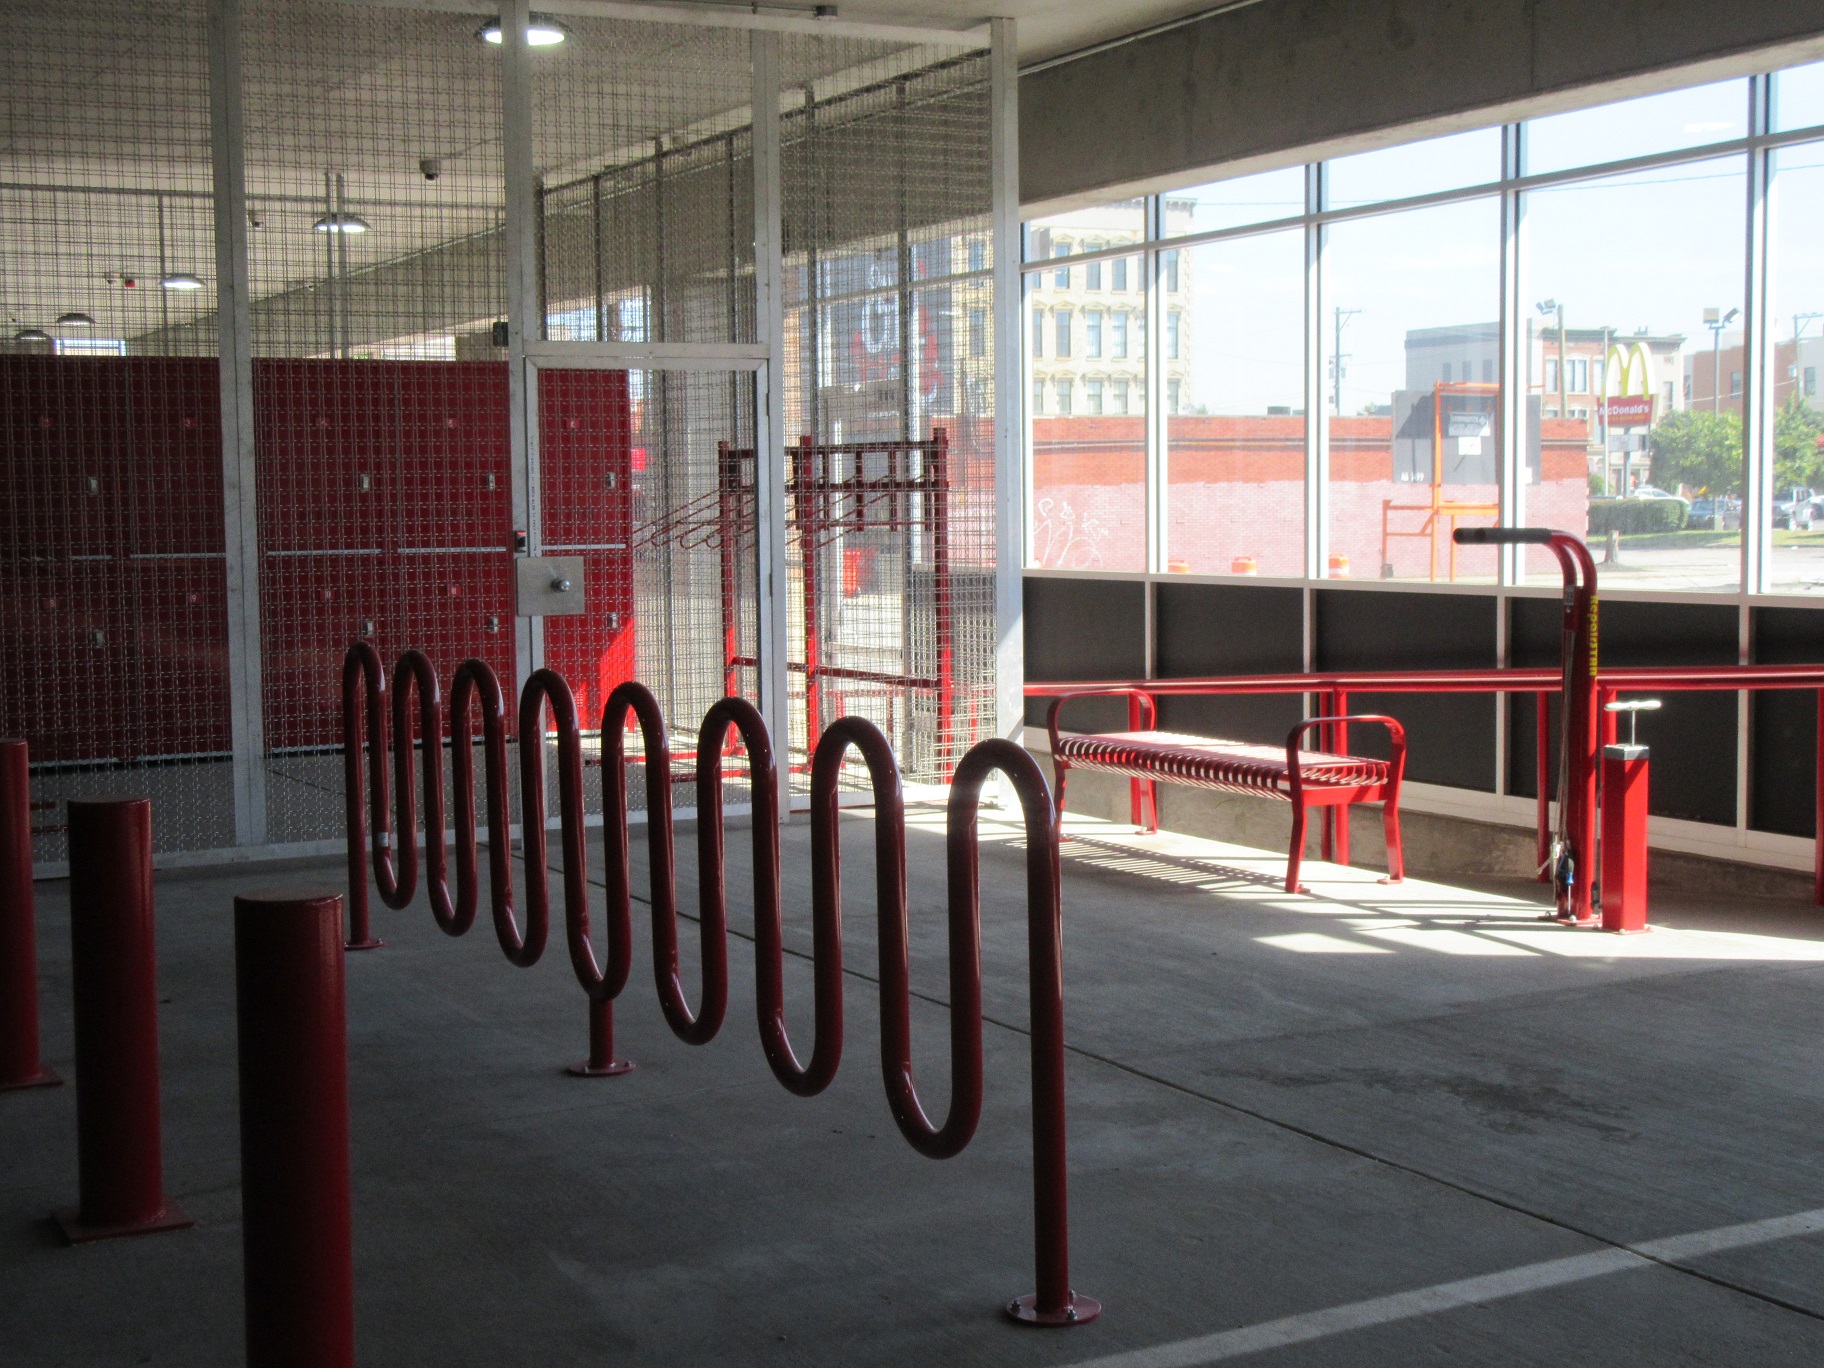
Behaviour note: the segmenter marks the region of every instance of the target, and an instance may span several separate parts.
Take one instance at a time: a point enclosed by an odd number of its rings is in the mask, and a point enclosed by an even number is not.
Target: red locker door
[[[540,371],[538,403],[542,497],[542,537],[547,550],[623,547],[628,537],[631,481],[629,373],[622,371],[552,369]]]
[[[340,553],[268,553],[262,561],[262,667],[267,748],[277,750],[339,745],[341,737],[340,680],[343,658],[350,643],[359,637],[373,638],[386,614],[389,597],[382,556]]]
[[[585,614],[544,618],[546,662],[572,685],[585,729],[599,727],[601,710],[614,686],[637,675],[636,628],[633,613],[632,559],[625,551],[594,551],[585,553]]]
[[[3,419],[5,488],[14,555],[27,559],[112,556],[123,548],[128,506],[124,453],[128,424],[125,363],[111,358],[5,357]]]
[[[508,384],[505,362],[409,362],[399,364],[399,426],[401,445],[399,540],[401,546],[448,549],[509,549],[511,533]]]
[[[493,668],[510,698],[515,675],[513,558],[505,549],[485,552],[461,551],[406,552],[390,561],[388,617],[381,630],[379,644],[390,669],[402,651],[420,648],[431,658],[447,696],[456,669],[466,658],[481,658]]]
[[[0,654],[0,735],[27,739],[34,763],[107,760],[125,757],[130,749],[121,724],[130,709],[152,706],[149,697],[126,697],[126,578],[122,563],[106,560],[14,564],[0,579],[0,629],[10,649]]]
[[[137,555],[218,555],[224,547],[219,362],[205,358],[143,358],[126,362],[131,420],[126,453],[130,464],[132,495],[131,551]]]
[[[266,551],[331,551],[376,550],[391,543],[397,519],[398,422],[396,365],[382,362],[261,360],[254,366],[256,447],[260,485],[261,544]]]
[[[131,678],[142,705],[130,711],[133,754],[142,757],[217,755],[231,751],[225,562],[219,557],[141,558],[128,562],[131,572]]]

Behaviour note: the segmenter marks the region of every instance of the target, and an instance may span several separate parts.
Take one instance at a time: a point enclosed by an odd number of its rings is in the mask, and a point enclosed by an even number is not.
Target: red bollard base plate
[[[119,1225],[87,1225],[81,1222],[79,1210],[67,1210],[54,1213],[52,1219],[67,1242],[72,1245],[128,1236],[157,1233],[194,1227],[195,1223],[175,1202],[168,1203],[162,1214],[151,1221]]]
[[[1010,1301],[1003,1309],[1009,1318],[1019,1323],[1045,1327],[1068,1327],[1087,1323],[1099,1317],[1103,1308],[1097,1299],[1073,1293],[1069,1306],[1057,1312],[1040,1312],[1037,1308],[1037,1294],[1029,1294]]]
[[[0,1081],[0,1092],[40,1087],[59,1086],[64,1081],[55,1072],[45,1069],[34,1075],[26,1078],[8,1081]]]
[[[345,951],[369,950],[384,947],[386,942],[377,938],[370,938],[362,941],[353,941],[345,942],[344,947]]]
[[[615,1060],[604,1066],[594,1066],[586,1061],[568,1066],[565,1071],[570,1075],[582,1077],[610,1077],[623,1075],[634,1071],[636,1065],[630,1061],[622,1060]]]

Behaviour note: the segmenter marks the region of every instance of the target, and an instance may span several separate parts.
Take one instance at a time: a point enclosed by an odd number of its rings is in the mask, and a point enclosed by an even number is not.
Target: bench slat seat
[[[1094,689],[1055,697],[1046,722],[1056,774],[1056,818],[1062,824],[1068,772],[1076,768],[1127,777],[1131,784],[1134,819],[1144,832],[1157,831],[1156,784],[1166,782],[1205,790],[1262,796],[1291,803],[1292,826],[1285,887],[1289,893],[1305,891],[1298,881],[1309,807],[1338,807],[1337,828],[1346,830],[1349,805],[1360,802],[1382,803],[1390,883],[1404,877],[1397,808],[1405,755],[1405,732],[1396,719],[1382,715],[1313,717],[1293,727],[1283,748],[1158,730],[1156,700],[1140,686]],[[1127,698],[1131,731],[1066,735],[1060,730],[1059,713],[1069,699],[1113,695]],[[1299,742],[1313,728],[1328,727],[1340,746],[1348,723],[1371,723],[1386,728],[1390,744],[1389,760],[1303,749]],[[1338,859],[1347,864],[1346,841],[1339,840]]]
[[[1160,731],[1062,735],[1058,752],[1071,768],[1165,781],[1209,790],[1291,798],[1286,748]],[[1391,768],[1389,761],[1303,750],[1297,753],[1301,782],[1314,788],[1378,789],[1387,783]]]

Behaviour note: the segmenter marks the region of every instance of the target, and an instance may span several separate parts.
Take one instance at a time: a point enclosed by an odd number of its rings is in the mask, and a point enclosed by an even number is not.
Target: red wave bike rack
[[[607,698],[601,718],[606,965],[596,955],[589,925],[580,728],[573,693],[559,674],[543,669],[530,676],[520,698],[519,736],[543,737],[546,706],[556,722],[565,927],[571,963],[589,1003],[590,1058],[570,1072],[593,1076],[625,1073],[634,1066],[613,1057],[612,1006],[630,979],[633,951],[626,765],[625,732],[630,719],[642,733],[647,791],[654,975],[660,1007],[672,1032],[688,1044],[708,1044],[725,1022],[728,988],[725,837],[722,816],[724,745],[733,730],[745,748],[753,805],[755,953],[759,1034],[774,1077],[795,1096],[815,1096],[834,1080],[840,1063],[844,1023],[838,782],[845,755],[855,749],[869,770],[875,808],[883,1079],[895,1124],[915,1151],[934,1159],[954,1157],[974,1138],[983,1100],[978,813],[982,786],[997,771],[1010,780],[1022,803],[1027,849],[1036,1291],[1005,1303],[1005,1314],[1022,1323],[1067,1327],[1096,1319],[1101,1304],[1074,1292],[1069,1278],[1060,879],[1059,849],[1048,785],[1032,756],[1008,740],[986,739],[963,756],[952,779],[947,818],[952,1087],[949,1111],[941,1123],[932,1122],[919,1099],[912,1063],[905,815],[899,770],[887,739],[870,721],[846,716],[824,730],[813,753],[811,805],[814,1042],[806,1063],[793,1050],[785,1015],[777,767],[769,734],[757,709],[741,698],[723,698],[704,717],[698,738],[696,786],[702,980],[699,1006],[693,1014],[680,976],[670,743],[659,703],[642,684],[623,683]],[[544,953],[550,918],[543,744],[519,747],[527,905],[522,928],[512,900],[505,699],[493,670],[479,660],[464,661],[453,679],[449,726],[453,811],[445,812],[442,699],[436,672],[423,652],[407,651],[393,670],[389,718],[387,673],[375,648],[358,641],[347,652],[342,680],[351,949],[370,947],[367,869],[371,821],[373,878],[387,907],[402,909],[417,895],[419,820],[412,771],[415,738],[421,751],[426,889],[438,927],[454,937],[471,929],[480,903],[471,708],[480,711],[485,770],[491,907],[498,939],[510,963],[529,968]],[[450,894],[445,819],[454,820],[457,887]]]

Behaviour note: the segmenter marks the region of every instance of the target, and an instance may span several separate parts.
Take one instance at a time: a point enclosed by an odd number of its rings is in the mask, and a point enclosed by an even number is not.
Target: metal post
[[[251,315],[244,160],[239,0],[211,0],[209,15],[210,95],[222,432],[223,504],[230,724],[236,845],[262,845],[267,841],[264,755],[259,553]]]
[[[1305,256],[1304,335],[1305,365],[1305,578],[1310,581],[1324,577],[1328,546],[1328,417],[1323,384],[1322,305],[1320,266],[1326,228],[1312,217],[1322,209],[1322,162],[1307,163],[1305,178],[1306,223],[1304,229]],[[1311,618],[1312,596],[1307,592],[1307,625]],[[1305,668],[1311,668],[1308,652]]]
[[[28,744],[22,740],[0,740],[0,1091],[58,1084],[61,1080],[41,1064],[40,1053]]]
[[[351,1368],[353,1364],[353,1285],[346,1023],[340,895],[328,892],[239,895],[234,905],[238,1033],[246,1350],[247,1368]]]
[[[502,117],[502,161],[505,180],[504,241],[508,311],[510,477],[514,527],[527,534],[526,551],[535,556],[542,551],[538,468],[535,372],[527,360],[526,346],[542,334],[537,298],[536,181],[533,146],[533,107],[529,48],[525,37],[530,13],[528,0],[505,0],[501,7]],[[516,622],[516,669],[522,681],[543,664],[542,618],[517,617]]]
[[[1024,423],[1023,419],[1018,139],[1018,61],[1016,21],[1010,18],[991,19],[990,107],[995,419],[995,550],[996,676],[995,733],[1014,740],[1020,736],[1024,717],[1024,654],[1023,637]]]
[[[150,800],[71,800],[69,804],[70,902],[77,1094],[80,1209],[55,1213],[55,1220],[70,1243],[188,1227],[193,1222],[163,1195],[162,1178]]]
[[[790,815],[790,730],[787,650],[789,641],[785,451],[785,330],[780,102],[780,41],[777,34],[755,31],[751,40],[756,318],[756,340],[766,348],[768,362],[756,376],[757,395],[755,484],[758,690],[761,716],[786,762],[777,767],[779,812]],[[808,359],[813,393],[818,362],[814,346]],[[813,319],[817,310],[814,281],[805,314]],[[814,691],[815,679],[807,679],[807,690]],[[807,735],[807,747],[815,745],[816,737]]]
[[[1775,350],[1772,343],[1771,270],[1774,181],[1772,149],[1756,148],[1748,156],[1746,273],[1743,323],[1743,444],[1745,461],[1741,529],[1741,590],[1746,594],[1766,591],[1771,525],[1768,496],[1775,487],[1773,475],[1776,422],[1775,388],[1776,384]],[[1772,126],[1772,81],[1759,75],[1751,80],[1750,136],[1763,136]],[[1738,821],[1746,818],[1738,803]]]

